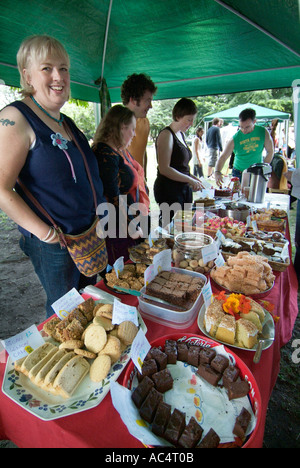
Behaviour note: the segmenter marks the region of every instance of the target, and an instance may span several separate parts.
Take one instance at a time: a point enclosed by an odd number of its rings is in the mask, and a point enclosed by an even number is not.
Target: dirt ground
[[[38,324],[45,319],[44,305],[45,301],[45,294],[33,270],[31,263],[22,253],[18,244],[20,237],[15,225],[0,211],[0,243],[1,247],[0,254],[0,339],[5,339],[22,331],[33,324]],[[281,351],[281,370],[269,404],[266,425],[264,444],[264,448],[300,448],[300,400],[299,395],[300,381],[299,364],[292,363],[292,355],[295,350],[292,346],[294,340],[300,339],[300,318],[298,317],[291,341]],[[0,441],[0,448],[15,448],[14,444],[9,441]]]

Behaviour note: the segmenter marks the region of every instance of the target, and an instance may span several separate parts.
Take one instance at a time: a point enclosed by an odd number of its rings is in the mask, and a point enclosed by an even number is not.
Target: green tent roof
[[[150,0],[51,0],[7,0],[1,3],[0,18],[0,80],[8,85],[19,86],[19,76],[16,67],[16,54],[22,39],[33,34],[50,34],[59,39],[69,52],[71,63],[72,97],[86,100],[99,102],[99,92],[95,82],[103,75],[107,82],[112,102],[120,102],[120,86],[129,74],[145,72],[149,74],[158,87],[156,98],[161,99],[236,92],[249,90],[288,87],[300,76],[300,47],[299,0]]]
[[[285,120],[289,120],[290,114],[267,108],[249,103],[244,104],[236,106],[236,107],[212,114],[204,117],[204,121],[207,122],[212,121],[216,117],[223,119],[228,122],[238,121],[240,112],[245,109],[250,108],[254,109],[256,113],[257,120],[271,120],[276,119]]]

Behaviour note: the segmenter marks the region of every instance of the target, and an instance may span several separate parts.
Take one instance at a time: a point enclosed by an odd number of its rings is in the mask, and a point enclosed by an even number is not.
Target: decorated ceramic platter
[[[174,364],[168,364],[167,367],[173,378],[173,388],[164,393],[164,401],[172,406],[172,411],[175,407],[186,414],[186,423],[192,415],[206,434],[209,428],[213,427],[220,437],[220,447],[230,446],[233,441],[232,429],[236,416],[240,411],[242,407],[246,408],[252,415],[250,426],[247,431],[247,438],[242,445],[246,449],[251,443],[260,427],[261,419],[261,397],[257,383],[252,373],[242,360],[232,351],[211,339],[198,335],[179,333],[175,333],[157,339],[151,342],[151,347],[157,347],[163,351],[166,340],[174,340],[178,343],[185,343],[189,346],[199,346],[203,348],[214,348],[217,354],[222,354],[228,358],[231,366],[238,368],[240,378],[249,382],[250,390],[246,397],[229,400],[225,389],[222,385],[215,387],[209,384],[197,374],[197,367],[182,361],[178,361]],[[137,438],[147,447],[155,447],[168,445],[162,438],[155,436],[151,430],[151,425],[142,420],[138,410],[132,401],[131,394],[138,384],[135,365],[131,362],[127,368],[124,376],[122,393],[117,384],[113,384],[112,397],[113,403],[131,434]]]
[[[265,315],[265,319],[262,325],[263,327],[262,333],[258,335],[258,341],[262,337],[264,337],[262,349],[265,350],[272,346],[275,336],[275,329],[273,317],[271,315],[266,309],[264,309]],[[204,318],[206,310],[205,303],[201,308],[198,317],[197,322],[198,326],[202,333],[211,339],[213,339],[217,342],[234,348],[255,352],[257,348],[257,344],[251,349],[236,345],[234,345],[218,340],[210,335],[206,330],[204,323]]]
[[[68,399],[54,395],[40,388],[32,383],[29,378],[15,370],[14,365],[10,357],[8,357],[2,387],[2,392],[8,397],[25,410],[42,420],[47,421],[58,419],[64,417],[90,409],[99,405],[110,390],[110,383],[116,381],[130,360],[131,354],[131,346],[128,346],[117,362],[113,364],[107,377],[101,382],[96,383],[92,382],[88,374],[84,379],[76,390],[72,397]],[[146,333],[147,329],[139,313],[138,314],[139,327]],[[45,341],[51,341],[55,343],[51,338],[45,338],[42,332]]]

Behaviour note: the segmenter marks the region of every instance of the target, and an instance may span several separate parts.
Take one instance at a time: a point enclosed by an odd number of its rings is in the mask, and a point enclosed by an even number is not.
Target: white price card
[[[153,264],[152,264],[145,270],[144,275],[144,283],[146,287],[157,275],[157,269],[155,265]]]
[[[207,246],[203,247],[202,252],[202,257],[204,264],[206,264],[210,261],[215,259],[217,257],[218,253],[218,246],[215,241],[213,243]]]
[[[135,338],[132,344],[131,349],[131,358],[133,362],[138,369],[141,374],[142,371],[142,366],[145,358],[149,351],[151,347],[151,346],[146,337],[144,331],[140,329]]]
[[[163,271],[169,271],[171,270],[172,258],[172,253],[171,249],[167,249],[160,252],[156,254],[153,258],[153,263],[157,269],[158,272]]]
[[[117,259],[113,265],[113,267],[115,271],[118,278],[119,278],[119,273],[121,273],[124,269],[124,257],[121,257]]]
[[[212,298],[212,290],[210,280],[209,278],[207,284],[203,287],[202,292],[204,300],[205,306],[207,307],[211,304]]]
[[[59,299],[54,303],[51,306],[58,317],[62,320],[68,316],[71,311],[75,309],[78,305],[84,302],[83,298],[76,289],[77,288],[74,288],[71,290]]]
[[[126,321],[131,321],[137,326],[138,326],[138,322],[137,311],[136,307],[132,306],[130,306],[119,301],[115,298],[113,307],[112,324],[114,324],[118,325],[123,322]]]
[[[4,347],[10,356],[13,362],[24,357],[29,354],[35,349],[44,344],[45,342],[40,333],[35,325],[33,325],[21,333],[7,339],[1,341]]]
[[[219,267],[224,266],[225,262],[224,258],[221,252],[220,252],[216,259],[215,258],[215,263],[216,267]]]

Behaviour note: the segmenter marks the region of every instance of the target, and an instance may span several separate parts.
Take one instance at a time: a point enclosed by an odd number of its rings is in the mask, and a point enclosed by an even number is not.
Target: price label
[[[137,311],[136,307],[132,306],[130,306],[119,301],[115,298],[113,307],[112,324],[114,324],[118,325],[123,322],[125,321],[129,321],[133,322],[136,326],[138,326],[138,322]]]
[[[146,337],[144,332],[140,329],[135,338],[132,344],[131,349],[131,358],[135,365],[138,369],[141,374],[142,371],[142,366],[145,358],[149,351],[151,347],[151,346]]]
[[[119,257],[121,258],[117,259],[113,265],[113,267],[115,271],[118,278],[119,278],[119,273],[121,273],[124,269],[124,257]]]
[[[51,306],[58,317],[62,320],[68,316],[71,311],[75,309],[78,305],[84,302],[83,298],[75,288],[71,290],[59,299],[54,303]]]
[[[32,352],[32,351],[45,343],[45,342],[40,333],[35,325],[33,325],[21,333],[16,335],[5,340],[1,340],[2,344],[10,356],[13,362],[26,356]]]

